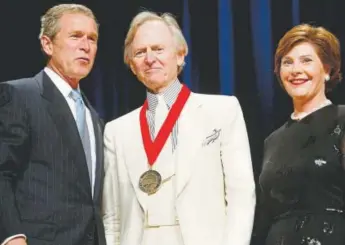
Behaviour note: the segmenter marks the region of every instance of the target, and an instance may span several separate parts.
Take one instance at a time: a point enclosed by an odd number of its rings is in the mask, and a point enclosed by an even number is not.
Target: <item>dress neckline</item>
[[[328,100],[326,100],[319,105],[313,108],[312,109],[310,112],[303,112],[301,113],[297,116],[294,115],[294,111],[290,116],[293,121],[294,120],[298,121],[302,120],[302,119],[316,111],[325,107],[332,104],[332,102],[331,101],[327,99]]]
[[[319,114],[322,117],[323,112],[328,111],[330,109],[335,107],[336,106],[332,103],[327,105],[326,105],[315,110],[303,117],[304,118],[298,119],[294,119],[290,116],[288,121],[298,123],[309,123],[311,119],[316,118],[314,117],[319,117]]]

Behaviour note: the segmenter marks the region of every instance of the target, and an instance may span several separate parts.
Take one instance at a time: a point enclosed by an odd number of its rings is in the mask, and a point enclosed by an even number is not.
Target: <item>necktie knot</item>
[[[75,89],[73,89],[72,91],[71,89],[70,96],[75,102],[79,102],[82,101],[82,97],[80,91],[79,91]]]
[[[85,110],[81,94],[78,90],[74,89],[70,92],[69,96],[73,99],[75,103],[76,113],[75,117],[79,132],[81,137],[83,137],[84,130],[85,124]]]

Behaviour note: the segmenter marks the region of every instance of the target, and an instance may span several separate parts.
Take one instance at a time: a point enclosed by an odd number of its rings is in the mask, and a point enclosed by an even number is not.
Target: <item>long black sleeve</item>
[[[6,83],[1,83],[0,86],[0,228],[0,243],[10,236],[22,233],[20,217],[16,205],[16,200],[15,196],[16,188],[16,180],[21,177],[23,170],[27,167],[29,160],[28,160],[30,151],[29,146],[29,128],[27,124],[27,112],[25,108],[25,104],[20,101],[21,97],[14,87]]]

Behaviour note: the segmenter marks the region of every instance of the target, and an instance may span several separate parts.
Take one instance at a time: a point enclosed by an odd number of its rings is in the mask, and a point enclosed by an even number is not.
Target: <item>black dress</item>
[[[272,133],[265,141],[265,146],[262,171],[259,180],[261,188],[260,216],[264,221],[261,225],[267,227],[264,237],[265,245],[345,245],[345,215],[344,210],[345,174],[344,140],[345,130],[345,108],[341,106],[329,105],[316,111],[299,121],[290,120],[277,130]]]

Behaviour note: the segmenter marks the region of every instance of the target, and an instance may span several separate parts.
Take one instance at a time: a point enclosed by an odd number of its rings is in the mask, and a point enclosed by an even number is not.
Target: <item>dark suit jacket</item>
[[[97,163],[94,195],[92,199],[91,186],[89,179],[86,159],[75,121],[67,103],[65,99],[43,70],[35,77],[0,83],[0,243],[10,236],[17,234],[25,234],[28,239],[28,244],[39,245],[82,245],[93,244],[96,238],[99,245],[105,244],[104,231],[100,211],[101,194],[103,185],[103,164],[102,133],[103,127],[94,109],[85,101],[91,112],[95,134]]]

